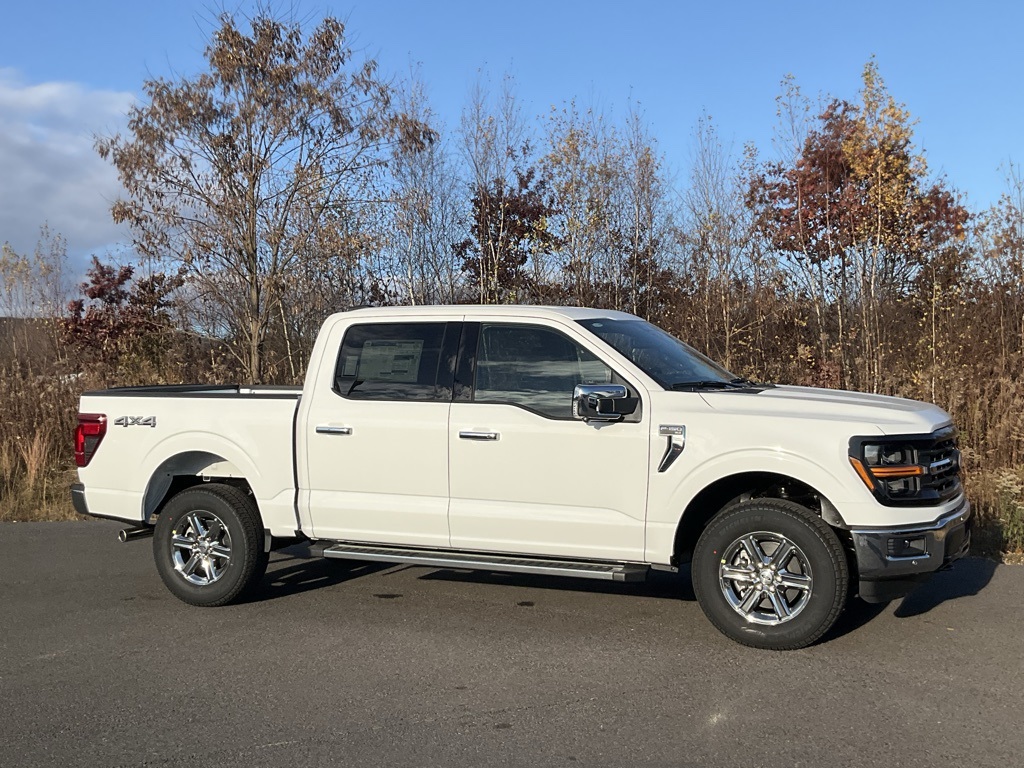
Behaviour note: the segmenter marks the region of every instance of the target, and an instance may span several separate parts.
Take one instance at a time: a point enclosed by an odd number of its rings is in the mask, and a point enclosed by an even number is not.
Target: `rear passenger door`
[[[339,328],[328,341],[328,350],[334,350],[333,366],[326,357],[299,428],[305,429],[304,491],[314,536],[355,541],[443,547],[450,545],[447,512],[449,495],[447,429],[461,316],[439,317],[426,321],[384,322],[374,319]]]
[[[466,323],[448,435],[451,483],[450,528],[453,548],[611,560],[643,561],[649,453],[649,418],[645,394],[563,329],[538,323],[510,323],[497,319],[493,322]],[[572,396],[576,384],[624,383],[642,402],[635,415],[620,423],[589,424],[572,418]]]

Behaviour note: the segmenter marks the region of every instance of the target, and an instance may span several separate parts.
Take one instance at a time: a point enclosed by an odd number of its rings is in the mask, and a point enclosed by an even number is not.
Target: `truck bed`
[[[141,524],[167,492],[175,475],[245,479],[258,499],[268,528],[281,536],[296,529],[294,420],[302,388],[231,385],[182,385],[115,388],[84,393],[80,412],[105,416],[106,431],[89,464],[79,470],[90,514]]]

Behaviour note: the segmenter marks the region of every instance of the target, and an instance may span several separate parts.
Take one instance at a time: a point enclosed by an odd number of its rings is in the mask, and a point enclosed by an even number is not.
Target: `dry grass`
[[[14,359],[0,369],[0,445],[0,521],[65,520],[79,518],[71,508],[68,487],[74,481],[72,431],[81,388],[74,379],[64,376],[55,364],[41,364],[36,359],[20,364]]]
[[[1019,469],[1000,469],[995,471],[980,472],[968,477],[968,491],[976,516],[976,524],[973,549],[975,553],[1019,562],[1024,550],[1024,476]]]
[[[80,518],[71,508],[68,490],[75,477],[66,456],[59,458],[53,435],[49,431],[39,430],[21,439],[10,439],[0,442],[0,521],[74,520]]]

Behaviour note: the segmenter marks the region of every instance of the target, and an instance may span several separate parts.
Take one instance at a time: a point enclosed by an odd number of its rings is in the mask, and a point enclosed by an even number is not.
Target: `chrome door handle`
[[[342,426],[317,425],[315,429],[316,433],[320,434],[343,435],[351,435],[353,431],[352,427]]]
[[[497,441],[501,434],[497,432],[473,431],[459,431],[459,438],[468,440],[491,441]]]

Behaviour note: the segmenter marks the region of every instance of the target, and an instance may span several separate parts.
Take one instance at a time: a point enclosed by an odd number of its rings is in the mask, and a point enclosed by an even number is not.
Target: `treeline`
[[[1011,165],[1001,200],[987,211],[970,210],[952,180],[934,176],[913,139],[914,118],[888,91],[873,60],[866,64],[859,94],[808,99],[790,77],[782,82],[774,147],[730,152],[709,115],[692,127],[688,175],[677,178],[641,111],[630,104],[618,117],[568,102],[538,116],[527,114],[508,77],[493,87],[483,78],[469,96],[458,125],[444,126],[430,108],[429,92],[416,74],[397,82],[381,75],[374,61],[356,61],[341,23],[330,17],[308,32],[292,21],[264,15],[240,24],[229,14],[209,39],[206,71],[192,77],[147,81],[124,134],[99,138],[96,148],[117,170],[125,191],[111,213],[132,231],[134,263],[130,268],[95,260],[78,298],[65,305],[52,295],[63,243],[46,232],[34,257],[4,251],[5,314],[52,319],[31,324],[52,351],[40,363],[7,354],[3,381],[39,382],[65,393],[61,402],[3,423],[2,444],[17,446],[72,414],[74,392],[89,385],[193,380],[300,381],[319,325],[328,313],[362,304],[495,303],[577,304],[627,310],[665,327],[744,376],[787,383],[855,389],[934,401],[951,412],[960,426],[972,493],[991,523],[992,546],[1024,550],[1024,383],[1024,179]],[[28,469],[23,446],[0,461],[0,490],[8,499]],[[66,454],[63,432],[48,450],[52,467]],[[27,310],[13,307],[31,292],[48,294]],[[11,503],[0,498],[0,515],[11,517]]]

